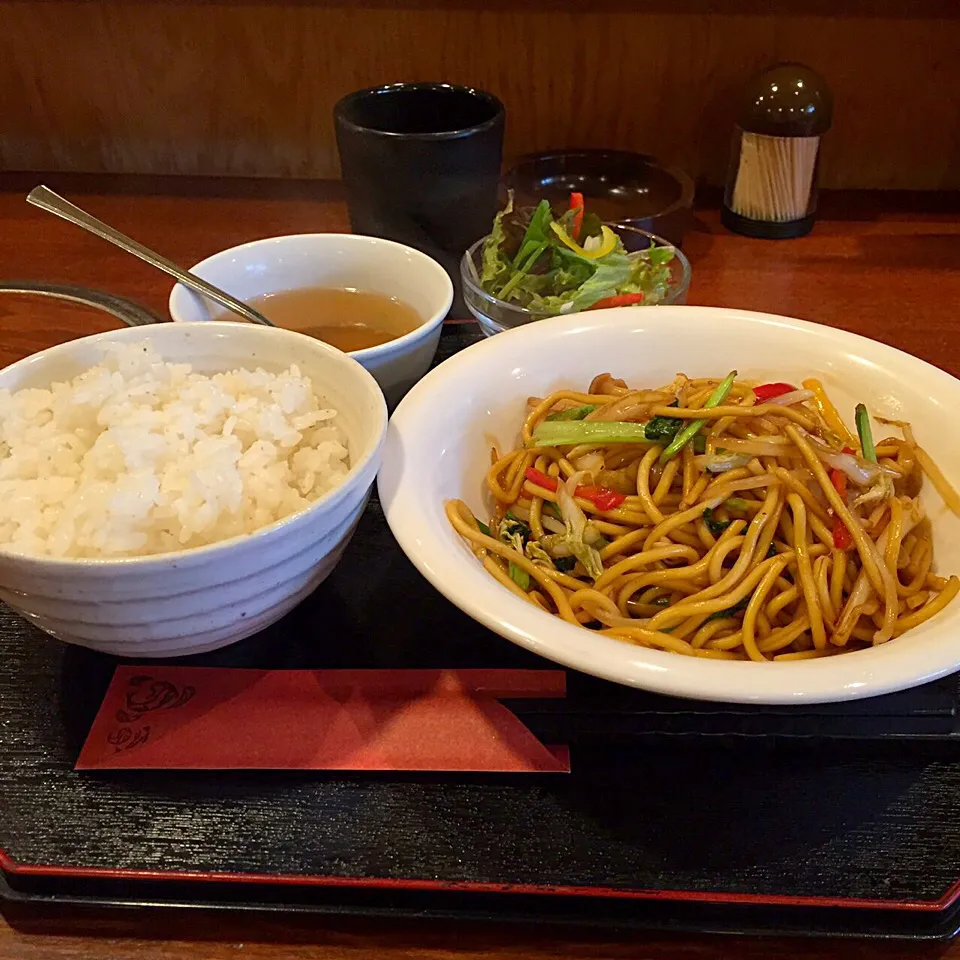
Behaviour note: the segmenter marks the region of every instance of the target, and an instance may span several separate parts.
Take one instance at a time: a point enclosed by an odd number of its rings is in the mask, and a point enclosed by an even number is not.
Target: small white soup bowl
[[[389,240],[353,234],[320,233],[283,236],[253,241],[213,255],[192,267],[192,272],[246,303],[259,296],[318,286],[356,289],[397,298],[411,306],[423,320],[420,325],[409,333],[381,345],[349,353],[377,379],[391,407],[428,371],[435,355],[443,321],[453,300],[452,280],[440,264],[422,252]],[[177,283],[169,297],[169,311],[174,322],[231,319],[225,308]]]
[[[297,605],[333,570],[352,535],[365,505],[380,462],[388,415],[381,392],[372,376],[346,354],[303,334],[244,323],[160,324],[128,328],[79,339],[48,349],[0,370],[0,389],[42,388],[78,375],[101,361],[111,343],[148,344],[167,362],[191,362],[195,371],[210,374],[244,367],[279,372],[295,363],[310,378],[319,397],[337,410],[349,449],[350,470],[344,482],[299,512],[249,534],[194,549],[141,557],[113,559],[59,559],[0,550],[0,599],[42,630],[58,639],[120,656],[139,657],[181,656],[223,647],[265,628]]]

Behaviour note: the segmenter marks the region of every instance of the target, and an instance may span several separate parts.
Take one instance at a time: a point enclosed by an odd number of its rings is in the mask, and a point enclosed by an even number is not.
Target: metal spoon
[[[247,320],[261,325],[276,326],[267,317],[218,288],[160,255],[87,213],[42,184],[31,190],[26,199],[28,203],[54,214],[123,249],[172,276],[181,283],[211,299]]]

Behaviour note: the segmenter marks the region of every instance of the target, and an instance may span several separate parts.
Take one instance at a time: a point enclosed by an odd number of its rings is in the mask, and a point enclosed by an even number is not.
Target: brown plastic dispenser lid
[[[739,125],[746,131],[769,136],[800,137],[822,135],[832,123],[833,99],[829,86],[819,74],[801,64],[783,63],[766,70],[754,76],[745,87],[740,109]]]

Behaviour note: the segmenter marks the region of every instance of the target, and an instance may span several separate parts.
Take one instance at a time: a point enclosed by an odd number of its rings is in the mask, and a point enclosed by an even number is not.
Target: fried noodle
[[[934,573],[932,531],[918,496],[925,476],[951,510],[960,514],[960,498],[906,424],[896,423],[904,434],[873,442],[865,411],[858,407],[857,433],[850,430],[818,380],[806,379],[801,390],[782,383],[758,387],[731,374],[727,379],[689,379],[681,374],[661,389],[635,389],[605,373],[582,390],[564,389],[542,398],[530,398],[516,449],[492,452],[485,485],[494,507],[487,523],[480,522],[462,500],[448,501],[446,515],[489,573],[514,594],[568,622],[627,643],[694,657],[763,662],[821,658],[886,642],[934,617],[960,593],[960,579]]]

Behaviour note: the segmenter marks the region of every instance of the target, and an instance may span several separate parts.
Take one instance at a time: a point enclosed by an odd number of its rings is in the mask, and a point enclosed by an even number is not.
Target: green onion
[[[480,530],[487,536],[491,536],[491,531],[489,526],[485,523],[477,519],[477,523]]]
[[[664,463],[680,452],[683,448],[700,430],[709,421],[702,419],[692,421],[683,430],[679,432],[670,444],[660,455],[660,462]],[[732,371],[716,388],[704,405],[705,408],[712,408],[718,406],[726,399],[730,392],[737,375],[737,371]]]
[[[524,591],[528,591],[530,587],[530,577],[526,570],[523,569],[511,561],[509,564],[508,572],[511,579]]]
[[[545,420],[550,422],[557,421],[577,421],[582,420],[590,413],[597,409],[597,405],[585,404],[584,405],[573,407],[560,411],[555,412],[548,415]]]
[[[647,443],[644,424],[619,421],[584,421],[564,421],[542,422],[535,428],[530,446],[556,446],[575,445],[588,442],[603,444],[608,443]]]
[[[866,407],[863,403],[856,405],[855,415],[856,425],[864,459],[877,464],[877,456],[868,414]]]

